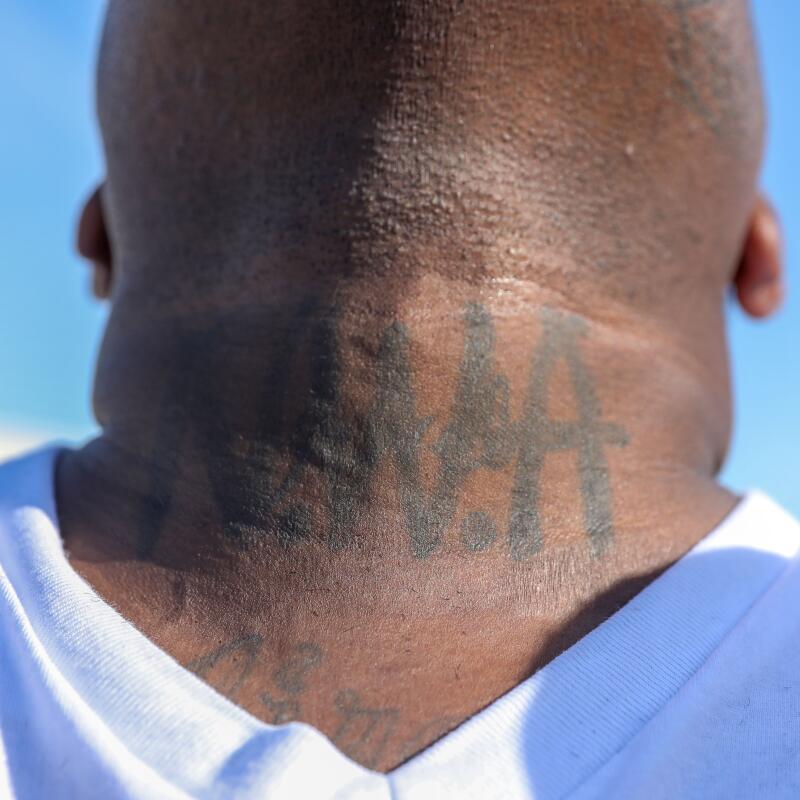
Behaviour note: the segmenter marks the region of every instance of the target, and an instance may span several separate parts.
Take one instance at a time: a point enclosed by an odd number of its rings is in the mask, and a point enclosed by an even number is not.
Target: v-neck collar
[[[1,498],[0,525],[11,523],[16,535],[0,537],[0,561],[16,587],[34,630],[56,668],[126,750],[171,784],[193,796],[232,789],[244,773],[252,790],[278,778],[288,797],[369,797],[552,798],[569,796],[622,748],[670,701],[795,555],[800,536],[786,537],[786,525],[798,526],[778,507],[759,493],[749,494],[717,529],[617,613],[529,679],[403,765],[384,776],[353,763],[316,729],[298,722],[276,728],[259,721],[186,670],[117,613],[70,567],[60,538],[54,492],[54,469],[59,450],[53,447],[5,466],[0,473],[0,486],[15,487]],[[160,744],[166,738],[176,745],[167,752]]]

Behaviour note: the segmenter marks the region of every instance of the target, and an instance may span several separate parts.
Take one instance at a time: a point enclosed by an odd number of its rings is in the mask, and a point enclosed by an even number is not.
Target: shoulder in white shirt
[[[539,672],[415,758],[385,776],[355,765],[315,729],[296,723],[276,727],[263,724],[216,693],[154,645],[106,604],[70,567],[59,536],[53,486],[56,449],[46,450],[0,467],[0,798],[187,798],[481,798],[648,798],[800,798],[800,525],[763,495],[750,494],[724,523],[620,611]]]

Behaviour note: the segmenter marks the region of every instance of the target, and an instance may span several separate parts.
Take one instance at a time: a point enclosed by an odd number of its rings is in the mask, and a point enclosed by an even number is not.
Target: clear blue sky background
[[[87,435],[93,428],[89,402],[92,368],[104,314],[89,298],[86,272],[71,251],[77,205],[103,171],[93,116],[93,66],[103,5],[102,0],[3,0],[0,11],[0,428],[31,429],[73,438]],[[734,488],[761,487],[800,515],[800,413],[800,291],[792,293],[783,314],[773,322],[754,324],[732,308],[731,329],[738,417],[734,444],[725,477]],[[800,79],[800,3],[796,0],[755,0],[755,11],[767,84],[771,123],[767,162],[763,182],[781,210],[786,225],[790,278],[800,270],[800,105],[796,88]]]

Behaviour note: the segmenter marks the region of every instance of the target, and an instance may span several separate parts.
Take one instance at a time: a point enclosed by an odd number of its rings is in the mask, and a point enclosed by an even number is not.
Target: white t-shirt
[[[716,531],[615,615],[528,680],[388,776],[355,765],[314,728],[296,723],[276,727],[263,724],[215,692],[150,642],[106,603],[70,568],[60,540],[54,504],[53,469],[57,450],[48,450],[0,467],[0,797],[101,799],[130,798],[394,798],[512,799],[589,798],[800,798],[800,526],[763,495],[750,494]]]

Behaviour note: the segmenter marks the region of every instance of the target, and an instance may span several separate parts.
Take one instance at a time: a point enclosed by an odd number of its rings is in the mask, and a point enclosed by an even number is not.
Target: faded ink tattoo
[[[542,547],[542,533],[539,512],[540,477],[546,455],[554,451],[577,449],[585,527],[593,555],[600,556],[609,548],[614,537],[608,464],[604,450],[605,445],[624,446],[628,439],[622,427],[604,422],[592,379],[580,355],[579,340],[586,332],[586,325],[578,319],[547,310],[543,315],[544,332],[536,350],[522,419],[518,426],[517,437],[521,444],[512,498],[509,543],[513,559],[523,560],[535,554]],[[567,363],[578,408],[578,420],[573,422],[555,421],[548,418],[546,409],[548,389],[554,367],[562,358]]]
[[[677,82],[678,95],[690,111],[705,123],[716,136],[723,136],[734,122],[738,106],[734,101],[744,77],[741,54],[730,54],[731,43],[715,24],[712,14],[725,0],[654,0],[676,14],[677,32],[670,44],[669,55]]]
[[[578,317],[546,309],[541,314],[542,331],[533,353],[522,412],[518,419],[510,419],[508,378],[497,367],[494,322],[484,306],[469,303],[463,311],[464,339],[458,379],[446,424],[433,442],[424,443],[434,419],[419,412],[408,331],[399,321],[387,326],[380,340],[374,371],[374,394],[369,411],[354,424],[342,391],[343,364],[337,345],[335,317],[323,314],[321,322],[310,305],[302,306],[278,356],[265,365],[257,429],[249,437],[232,432],[220,417],[191,432],[209,441],[207,470],[228,539],[242,549],[271,537],[286,549],[323,538],[332,550],[351,548],[376,472],[388,460],[393,466],[411,553],[422,560],[436,553],[453,527],[465,550],[478,554],[504,541],[511,558],[521,562],[534,556],[544,544],[540,510],[542,470],[549,453],[571,450],[577,453],[584,521],[591,554],[601,557],[614,542],[614,528],[607,448],[625,446],[628,437],[622,427],[605,421],[593,378],[580,349],[588,327]],[[228,388],[215,365],[226,357],[225,326],[216,324],[198,347],[195,333],[193,352],[202,352],[204,361],[178,371],[184,384],[170,387],[156,441],[166,453],[152,482],[156,501],[142,511],[142,558],[150,556],[160,537],[178,468],[175,455],[190,426],[209,416],[201,410],[220,407]],[[466,481],[480,470],[500,471],[514,470],[507,528],[504,532],[488,511],[475,510],[455,519]],[[557,364],[566,364],[577,409],[576,420],[551,420],[546,407]],[[292,495],[310,469],[323,478],[323,504],[313,510]],[[287,376],[297,373],[299,362],[308,364],[311,386],[299,410],[294,412]],[[244,446],[248,464],[260,463],[262,468],[232,479],[220,454],[240,452]],[[423,478],[422,458],[428,446],[440,464],[431,489]],[[175,409],[175,396],[185,398],[182,415]],[[282,433],[291,418],[290,435]]]
[[[399,709],[372,707],[364,704],[359,694],[352,690],[346,690],[337,694],[334,700],[335,706],[342,721],[332,737],[332,741],[360,763],[368,767],[374,766],[378,763],[399,719],[400,713]]]
[[[300,698],[307,688],[307,678],[323,661],[322,649],[314,643],[306,642],[298,645],[292,657],[281,665],[273,674],[273,681],[284,696],[280,697],[266,692],[261,693],[260,698],[261,702],[270,715],[269,721],[273,724],[282,724],[298,719],[301,713]]]
[[[389,748],[406,756],[413,755],[456,728],[463,720],[463,716],[449,715],[432,718],[412,728],[412,733],[401,731],[403,716],[401,709],[367,703],[355,689],[330,686],[323,689],[321,706],[317,697],[316,712],[330,713],[334,722],[330,736],[332,742],[350,757],[368,768],[376,768]],[[325,658],[324,649],[312,642],[301,642],[293,647],[290,656],[279,663],[270,676],[275,691],[259,691],[258,697],[261,707],[259,716],[270,724],[281,725],[304,719],[302,700]],[[248,680],[252,684],[255,680],[252,675],[265,641],[261,635],[251,634],[240,637],[189,663],[186,667],[235,702]],[[217,675],[215,669],[228,667],[230,674]]]
[[[221,672],[221,680],[214,682],[218,689],[224,694],[232,699],[236,698],[243,684],[247,681],[257,662],[258,655],[263,643],[262,636],[253,634],[235,640],[222,646],[208,654],[189,663],[186,668],[209,682],[217,669]]]

